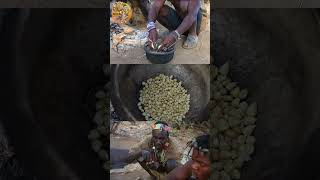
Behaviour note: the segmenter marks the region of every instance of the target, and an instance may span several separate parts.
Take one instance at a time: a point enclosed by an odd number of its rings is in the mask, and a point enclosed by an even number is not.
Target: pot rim
[[[173,49],[167,52],[153,52],[148,50],[147,47],[148,46],[147,41],[144,45],[144,49],[146,53],[154,55],[166,55],[173,54],[175,51],[175,47],[171,48]]]

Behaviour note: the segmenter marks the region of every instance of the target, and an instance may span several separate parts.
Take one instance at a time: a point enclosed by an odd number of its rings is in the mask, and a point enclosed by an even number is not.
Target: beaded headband
[[[171,131],[171,127],[168,126],[164,124],[153,124],[152,127],[153,130],[159,130],[169,132]]]

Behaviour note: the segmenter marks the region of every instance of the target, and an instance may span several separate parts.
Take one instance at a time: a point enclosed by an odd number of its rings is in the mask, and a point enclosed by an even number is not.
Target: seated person
[[[209,144],[210,136],[208,135],[204,135],[197,137],[195,140],[190,143],[190,149],[189,154],[192,154],[191,159],[186,162],[183,166],[178,167],[173,170],[167,175],[166,180],[208,180],[210,177],[210,169],[209,148]]]
[[[183,45],[184,48],[188,49],[195,48],[198,42],[198,35],[200,32],[201,21],[202,17],[202,13],[200,7],[201,3],[200,0],[170,0],[175,9],[174,9],[164,4],[166,0],[154,0],[151,5],[149,0],[141,0],[141,9],[143,13],[147,18],[148,22],[147,29],[149,33],[149,39],[151,42],[156,42],[158,38],[158,34],[156,29],[155,22],[158,21],[162,25],[168,29],[171,33],[165,37],[161,45],[162,48],[168,48],[173,44],[179,39],[181,34],[186,34],[187,38]]]
[[[169,172],[178,166],[178,160],[180,155],[177,149],[178,149],[171,140],[169,136],[169,132],[171,128],[170,128],[166,122],[159,121],[152,125],[152,137],[148,137],[131,149],[127,158],[127,163],[131,163],[137,160],[140,165],[151,175],[153,179],[162,179],[161,177],[165,174]]]

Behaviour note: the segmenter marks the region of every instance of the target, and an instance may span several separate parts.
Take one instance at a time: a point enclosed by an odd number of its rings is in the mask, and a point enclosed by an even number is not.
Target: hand
[[[149,43],[149,45],[152,45],[150,43],[155,43],[156,42],[158,38],[158,34],[156,29],[153,29],[149,31],[148,39],[150,40]]]
[[[141,151],[141,155],[143,159],[143,161],[147,162],[151,161],[151,153],[149,151],[143,150]]]
[[[156,170],[160,167],[160,163],[158,162],[153,162],[151,165],[150,169]]]
[[[170,34],[165,37],[161,44],[161,49],[160,47],[161,51],[163,48],[167,48],[171,46],[172,44],[176,42],[177,38],[175,34],[173,33],[175,32],[171,32]]]

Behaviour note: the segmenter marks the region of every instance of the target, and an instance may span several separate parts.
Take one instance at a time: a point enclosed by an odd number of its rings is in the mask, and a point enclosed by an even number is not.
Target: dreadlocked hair
[[[196,140],[198,147],[200,147],[204,149],[209,149],[209,145],[210,135],[202,135],[197,137],[196,136]]]
[[[197,149],[202,152],[207,154],[208,152],[209,154],[209,150],[210,144],[209,146],[210,139],[210,135],[209,135],[205,134],[207,135],[202,135],[195,138],[191,141],[190,140],[187,144],[187,147],[185,149],[186,151],[188,147],[189,148],[187,152],[186,153],[187,156],[191,158],[191,153],[193,148]]]

